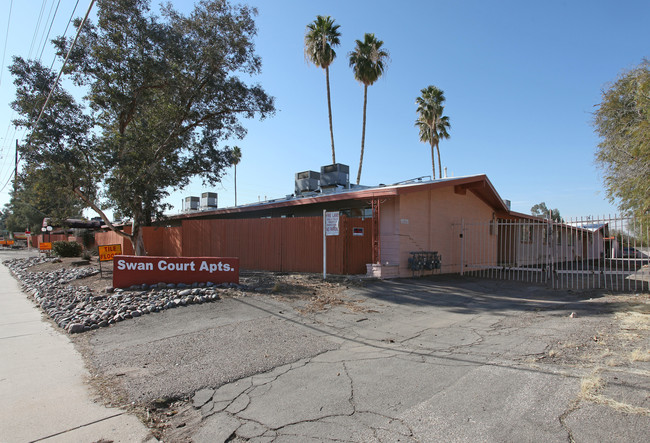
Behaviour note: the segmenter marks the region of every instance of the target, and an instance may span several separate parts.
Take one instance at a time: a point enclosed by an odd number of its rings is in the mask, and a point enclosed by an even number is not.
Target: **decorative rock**
[[[73,323],[68,326],[68,332],[71,333],[79,333],[84,331],[84,325],[82,324],[77,323]]]
[[[174,284],[159,283],[155,285],[133,285],[129,290],[107,287],[98,294],[94,294],[88,286],[73,286],[68,284],[70,281],[99,273],[98,268],[92,267],[68,269],[63,268],[50,272],[28,272],[29,266],[53,261],[46,257],[34,257],[26,259],[13,259],[4,262],[14,275],[21,283],[24,291],[29,294],[45,313],[49,315],[58,326],[70,333],[78,333],[112,325],[129,318],[137,317],[182,305],[207,302],[220,299],[214,289],[215,283],[186,285],[182,284],[178,285],[181,290],[177,290]]]

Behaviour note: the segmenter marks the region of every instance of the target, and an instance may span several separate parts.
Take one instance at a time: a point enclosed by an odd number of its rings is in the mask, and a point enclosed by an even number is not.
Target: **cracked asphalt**
[[[429,279],[374,282],[343,292],[346,303],[306,314],[299,302],[248,294],[233,295],[213,304],[187,307],[142,317],[75,338],[110,401],[139,404],[162,441],[307,442],[556,441],[646,441],[650,431],[650,303],[647,295],[614,296],[598,292],[574,293],[505,282],[442,277]]]

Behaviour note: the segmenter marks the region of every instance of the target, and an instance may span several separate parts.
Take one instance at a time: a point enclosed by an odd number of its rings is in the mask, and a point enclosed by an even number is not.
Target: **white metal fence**
[[[459,252],[456,256],[461,275],[522,281],[547,285],[552,288],[563,289],[591,289],[600,288],[614,291],[635,292],[649,291],[650,275],[650,216],[641,218],[612,216],[600,218],[591,217],[565,220],[557,222],[532,218],[507,220],[503,219],[473,222],[464,222],[454,225],[453,230],[459,233],[457,237]]]

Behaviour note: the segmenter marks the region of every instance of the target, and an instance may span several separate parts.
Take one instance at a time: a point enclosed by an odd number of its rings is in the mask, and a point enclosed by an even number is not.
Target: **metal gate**
[[[456,223],[452,228],[457,235],[458,249],[456,256],[461,275],[521,281],[546,285],[558,289],[603,289],[628,292],[649,292],[650,274],[650,217],[613,217],[598,218],[591,217],[557,221],[533,218],[501,219]]]

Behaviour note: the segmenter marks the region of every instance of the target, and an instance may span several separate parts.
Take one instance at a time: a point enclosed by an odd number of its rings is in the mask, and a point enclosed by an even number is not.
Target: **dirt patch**
[[[579,327],[576,331],[566,336],[563,340],[553,343],[549,348],[547,354],[541,357],[540,361],[579,367],[596,365],[606,367],[628,367],[634,362],[646,362],[650,360],[650,343],[648,343],[648,333],[650,329],[650,294],[637,294],[635,295],[608,295],[591,301],[592,306],[589,313],[584,316],[580,313],[575,313],[574,319]]]

